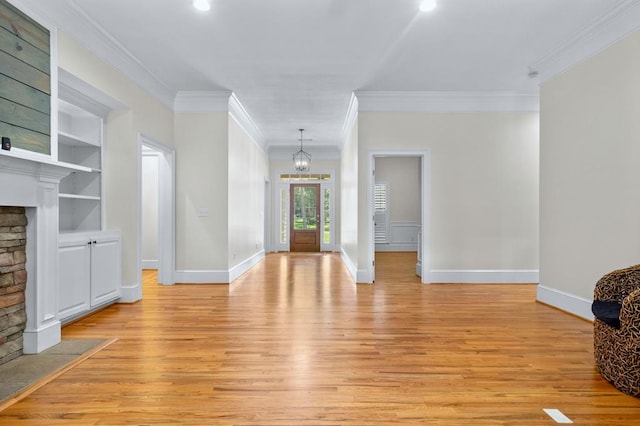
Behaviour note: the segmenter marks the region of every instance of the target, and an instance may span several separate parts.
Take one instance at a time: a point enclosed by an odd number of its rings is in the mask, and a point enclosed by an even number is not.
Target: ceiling
[[[422,14],[418,8],[420,0],[212,0],[211,11],[201,13],[193,8],[190,0],[32,0],[64,31],[77,38],[100,56],[110,54],[92,43],[92,32],[108,39],[148,76],[146,84],[161,99],[173,98],[179,92],[233,91],[261,132],[266,148],[296,145],[300,127],[306,129],[304,137],[314,139],[309,145],[341,145],[342,130],[353,92],[490,92],[536,94],[539,81],[529,76],[532,64],[550,54],[627,0],[439,0],[437,10]]]

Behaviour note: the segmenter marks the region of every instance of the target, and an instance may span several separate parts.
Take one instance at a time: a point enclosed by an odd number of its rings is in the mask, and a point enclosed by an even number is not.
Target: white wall
[[[358,159],[358,127],[356,118],[355,124],[350,131],[348,137],[343,146],[340,167],[340,243],[343,259],[353,278],[357,281],[358,259],[359,212],[358,182],[359,176],[358,172],[359,168]]]
[[[375,177],[376,182],[385,182],[389,183],[390,200],[390,221],[420,222],[420,215],[421,211],[420,206],[421,193],[420,184],[420,159],[416,157],[412,158],[408,157],[377,157],[375,161]]]
[[[229,164],[228,113],[175,113],[176,179],[176,271],[228,271],[228,212],[227,203],[229,198],[228,171]],[[200,209],[208,209],[208,217],[200,216]]]
[[[595,283],[600,277],[611,270],[640,263],[640,107],[640,32],[636,32],[602,52],[558,76],[541,86],[540,272],[539,299],[587,318],[591,318],[590,307]]]
[[[105,191],[104,196],[106,229],[118,229],[122,231],[123,281],[124,287],[135,287],[140,285],[140,272],[137,267],[138,244],[137,239],[137,209],[131,207],[137,205],[137,169],[138,131],[169,146],[173,146],[173,112],[160,102],[112,67],[99,59],[77,42],[61,31],[58,34],[58,62],[59,66],[126,105],[130,109],[112,112],[107,118],[105,128],[105,148],[104,169]]]
[[[269,180],[269,166],[267,157],[264,152],[239,125],[230,115],[228,121],[229,130],[228,145],[228,237],[229,269],[249,260],[264,250],[265,181]],[[220,199],[217,204],[222,204]]]
[[[388,236],[389,240],[387,244],[376,244],[376,251],[417,251],[418,234],[421,221],[421,172],[420,157],[375,157],[375,182],[386,182],[389,187],[389,211]]]
[[[360,203],[359,221],[367,222],[367,171],[362,169],[367,163],[370,151],[383,149],[428,150],[430,159],[429,191],[430,195],[430,254],[431,271],[469,271],[478,270],[529,271],[538,269],[538,205],[539,115],[534,113],[383,113],[361,111],[359,115],[358,146],[360,168],[358,192]],[[367,251],[366,226],[361,232],[358,248],[360,261],[366,260]]]
[[[159,180],[158,170],[159,166],[157,154],[143,154],[142,160],[142,252],[143,268],[157,268],[158,256],[158,178]]]

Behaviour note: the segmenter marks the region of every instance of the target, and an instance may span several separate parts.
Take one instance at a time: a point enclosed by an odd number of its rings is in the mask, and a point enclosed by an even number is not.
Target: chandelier
[[[299,172],[308,172],[310,168],[311,159],[311,155],[303,150],[303,141],[311,141],[311,139],[304,139],[303,136],[304,129],[299,129],[300,133],[300,150],[293,154],[293,161],[295,170]]]

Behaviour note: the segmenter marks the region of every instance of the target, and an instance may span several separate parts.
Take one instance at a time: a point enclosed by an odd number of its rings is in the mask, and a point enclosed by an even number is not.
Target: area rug
[[[112,343],[118,339],[84,339],[82,340],[64,340],[60,343],[38,354],[28,354],[8,362],[0,366],[0,411],[23,398]]]

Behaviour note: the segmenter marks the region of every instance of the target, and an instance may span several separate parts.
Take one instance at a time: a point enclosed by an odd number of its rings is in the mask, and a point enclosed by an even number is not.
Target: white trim
[[[272,252],[272,236],[271,217],[272,213],[271,202],[272,199],[271,194],[271,183],[269,178],[265,177],[264,182],[265,182],[264,193],[264,214],[263,245],[265,253]]]
[[[560,45],[542,58],[533,63],[529,68],[534,72],[538,72],[541,83],[547,82],[566,70],[604,50],[640,28],[640,0],[623,0],[620,4],[606,12],[588,26]]]
[[[159,265],[159,260],[155,259],[142,259],[141,264],[142,269],[158,269]]]
[[[133,303],[138,301],[142,299],[142,288],[140,283],[134,283],[136,284],[124,285],[121,288],[121,296],[117,303]]]
[[[356,267],[349,257],[345,252],[343,248],[341,248],[340,251],[341,258],[350,275],[354,281],[354,282],[358,282],[357,280],[358,272]]]
[[[359,104],[356,95],[352,92],[342,128],[340,133],[340,137],[341,147],[344,143],[349,137],[352,129],[356,122],[358,115]]]
[[[275,252],[281,251],[290,252],[290,238],[289,221],[288,217],[290,210],[289,203],[290,205],[290,186],[289,182],[281,182],[279,179],[280,174],[278,174],[275,181],[276,183],[276,188],[273,194],[275,210],[275,216],[272,225],[276,231],[273,236],[273,243],[272,247]],[[281,243],[281,220],[283,213],[287,215],[286,234],[286,243]],[[282,212],[282,199],[281,194],[283,189],[286,190],[286,197],[284,201],[285,203],[286,212]]]
[[[373,284],[374,281],[369,270],[363,269],[359,270],[357,270],[356,279],[356,283],[363,284]]]
[[[232,92],[228,91],[192,92],[182,91],[177,93],[173,102],[172,107],[175,112],[204,113],[208,113],[225,112],[229,111],[229,105]]]
[[[127,109],[126,105],[109,95],[84,81],[63,68],[58,68],[58,83],[59,89],[58,98],[62,99],[82,108],[99,117],[106,118],[109,112],[113,110],[122,110]]]
[[[175,270],[175,279],[176,283],[199,284],[229,284],[229,272],[222,270]]]
[[[266,141],[264,136],[249,114],[234,93],[232,93],[228,101],[228,110],[230,115],[240,127],[264,153],[265,147]]]
[[[535,112],[539,111],[539,93],[499,92],[406,92],[382,91],[361,91],[356,93],[360,112],[432,112],[436,113],[453,112]]]
[[[417,242],[391,242],[387,243],[375,243],[375,252],[417,252]]]
[[[158,174],[159,186],[158,203],[159,207],[158,214],[158,228],[162,230],[168,230],[168,232],[158,233],[158,256],[159,260],[158,275],[158,283],[165,285],[171,285],[175,283],[175,245],[176,238],[175,231],[176,227],[175,200],[175,150],[141,133],[138,133],[137,166],[137,261],[138,280],[142,283],[142,170],[143,144],[158,152]]]
[[[594,317],[591,310],[592,300],[587,299],[559,290],[545,286],[541,284],[537,288],[537,301],[541,302],[590,321],[593,321]]]
[[[34,354],[39,353],[61,342],[61,325],[60,321],[56,320],[47,323],[35,330],[25,329],[23,333],[23,352],[26,354]]]
[[[452,283],[475,284],[482,284],[486,283],[497,284],[530,284],[539,282],[539,270],[430,270],[431,283]]]
[[[429,224],[430,206],[430,160],[429,149],[425,150],[372,150],[368,152],[369,159],[368,164],[367,199],[367,219],[369,223],[367,225],[367,250],[366,269],[368,273],[366,277],[371,280],[371,282],[375,280],[375,267],[373,263],[375,253],[374,228],[374,214],[373,195],[375,180],[374,174],[376,157],[416,157],[420,159],[421,198],[421,216],[419,225],[422,233],[421,247],[422,257],[422,269],[421,282],[426,284],[430,282],[430,260],[429,256],[430,232]]]
[[[230,284],[265,258],[265,251],[261,250],[243,261],[229,270],[228,278]]]

